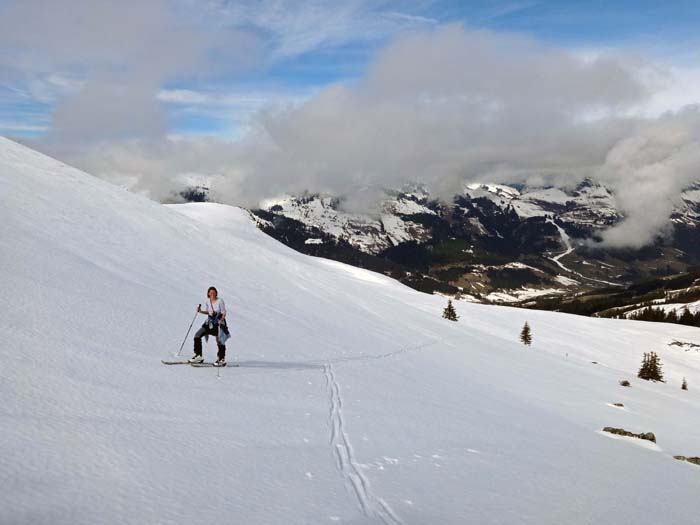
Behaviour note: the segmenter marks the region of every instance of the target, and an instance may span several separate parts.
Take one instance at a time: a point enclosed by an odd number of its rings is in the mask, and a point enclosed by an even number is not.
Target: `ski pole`
[[[189,327],[186,335],[176,356],[180,356],[181,352],[188,337],[195,320],[197,315],[200,312],[196,312],[191,323]]]

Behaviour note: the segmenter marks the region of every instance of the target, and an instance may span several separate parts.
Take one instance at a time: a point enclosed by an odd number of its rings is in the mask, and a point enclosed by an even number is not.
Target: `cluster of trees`
[[[645,380],[665,382],[664,379],[661,362],[659,357],[655,352],[643,353],[643,359],[642,364],[638,373],[638,377]],[[688,390],[688,384],[685,376],[682,381],[681,388],[683,390]],[[624,386],[629,386],[629,382],[627,381],[619,383]]]
[[[692,326],[700,327],[700,310],[696,313],[691,313],[687,307],[683,311],[680,315],[674,310],[665,311],[660,308],[649,306],[627,316],[628,319],[645,321],[674,323]]]
[[[658,381],[663,381],[662,365],[658,356],[655,352],[643,353],[643,359],[642,364],[638,373],[638,377],[645,380]]]

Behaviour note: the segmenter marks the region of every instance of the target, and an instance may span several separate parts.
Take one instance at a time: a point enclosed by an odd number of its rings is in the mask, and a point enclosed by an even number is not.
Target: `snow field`
[[[165,207],[119,189],[6,140],[0,138],[0,291],[1,303],[0,434],[0,523],[561,523],[697,523],[700,469],[673,459],[672,455],[700,456],[700,430],[694,417],[700,402],[700,353],[667,346],[674,339],[700,343],[697,329],[673,325],[597,319],[457,302],[458,324],[440,319],[445,298],[417,293],[381,275],[297,254],[259,232],[243,210],[221,205],[197,204]],[[176,353],[200,301],[213,283],[229,306],[232,335],[227,356],[241,368],[211,369],[161,365],[160,360]],[[635,378],[644,351],[660,354],[668,383],[648,383]],[[658,445],[651,449],[629,439],[613,439],[598,432],[606,425],[656,433]],[[533,329],[533,346],[527,349],[516,340],[526,319]],[[215,356],[213,341],[205,345],[205,358]],[[687,377],[690,391],[680,391],[681,377]],[[632,388],[619,387],[620,379],[630,379]],[[190,356],[191,333],[182,356]],[[622,401],[624,411],[608,405]]]

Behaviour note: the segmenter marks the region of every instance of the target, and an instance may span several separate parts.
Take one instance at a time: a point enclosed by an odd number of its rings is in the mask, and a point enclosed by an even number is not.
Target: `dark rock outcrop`
[[[675,458],[675,459],[692,463],[700,466],[700,457],[687,457],[679,455],[673,457]]]
[[[653,432],[649,432],[637,434],[630,432],[620,428],[608,427],[604,427],[603,431],[614,434],[646,440],[656,443],[656,438]]]

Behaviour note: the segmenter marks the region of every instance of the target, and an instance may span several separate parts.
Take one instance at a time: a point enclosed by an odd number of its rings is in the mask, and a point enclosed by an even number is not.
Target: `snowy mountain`
[[[682,203],[676,207],[674,214],[672,216],[672,220],[674,223],[678,223],[696,227],[700,224],[700,182],[699,182],[692,185],[681,194]]]
[[[338,240],[344,241],[360,251],[371,254],[378,254],[389,248],[408,241],[422,242],[430,237],[430,229],[420,223],[412,221],[406,217],[425,214],[436,216],[436,211],[430,208],[426,193],[399,193],[381,203],[381,209],[375,214],[350,213],[342,210],[342,200],[333,197],[317,195],[307,195],[300,197],[285,196],[280,198],[263,201],[262,206],[264,210],[297,221],[305,226],[319,230],[324,234]]]
[[[478,183],[470,184],[450,203],[434,201],[426,189],[389,192],[376,213],[351,213],[344,211],[343,200],[332,196],[310,195],[269,200],[254,212],[263,231],[303,253],[331,258],[391,275],[419,290],[465,296],[484,302],[518,302],[538,296],[571,295],[613,285],[622,286],[642,279],[681,272],[700,262],[700,186],[691,186],[683,193],[681,203],[672,216],[673,236],[641,250],[592,249],[587,241],[623,218],[613,192],[587,178],[573,188],[534,188]]]
[[[417,292],[385,276],[332,261],[301,255],[260,232],[245,210],[208,203],[165,206],[146,200],[0,137],[0,226],[1,334],[0,411],[1,476],[0,519],[1,523],[304,523],[445,523],[518,524],[697,523],[700,467],[673,456],[699,457],[700,430],[692,416],[700,405],[700,352],[672,344],[676,341],[699,344],[698,329],[664,324],[578,317],[563,314],[457,302],[458,323],[441,319],[444,298]],[[212,369],[162,365],[160,360],[176,354],[208,285],[216,285],[228,306],[232,332],[227,358],[239,368]],[[634,378],[644,352],[652,350],[661,356],[667,383],[651,383]],[[602,431],[606,426],[656,434],[656,443]],[[525,348],[517,338],[526,319],[532,328],[533,345]],[[215,349],[209,340],[204,357],[212,359]],[[189,355],[191,332],[181,355]],[[690,390],[679,389],[684,376]]]
[[[550,215],[556,216],[566,224],[599,228],[611,225],[621,218],[614,196],[611,191],[600,184],[594,183],[591,179],[586,179],[571,190],[556,188],[525,188],[521,190],[508,186],[492,184],[470,184],[465,187],[464,193],[473,199],[484,198],[488,199],[504,210],[511,206],[520,218],[524,218]]]

